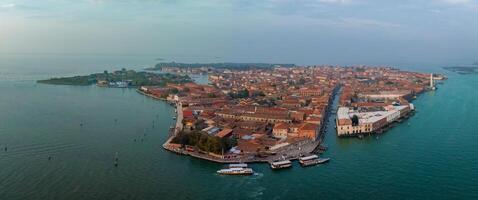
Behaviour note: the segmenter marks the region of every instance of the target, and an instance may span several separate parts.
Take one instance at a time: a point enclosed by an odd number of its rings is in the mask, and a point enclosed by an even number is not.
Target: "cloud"
[[[449,5],[456,6],[460,6],[460,7],[469,9],[474,10],[478,10],[478,2],[473,0],[441,0],[441,2]]]
[[[0,8],[12,8],[16,6],[14,3],[8,3],[6,4],[2,4],[1,3]]]
[[[354,27],[361,28],[365,27],[384,28],[398,28],[402,26],[400,24],[384,21],[377,20],[373,19],[369,19],[351,18],[340,18],[338,22],[339,22],[339,24],[344,26],[347,27]]]
[[[450,4],[468,4],[473,2],[470,0],[443,0],[443,2]]]
[[[351,0],[318,0],[319,3],[323,3],[334,4],[346,4],[351,3]]]

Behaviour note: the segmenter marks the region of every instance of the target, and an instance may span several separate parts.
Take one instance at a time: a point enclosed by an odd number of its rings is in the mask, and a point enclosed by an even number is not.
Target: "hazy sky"
[[[0,0],[0,54],[60,54],[153,55],[168,59],[180,58],[184,61],[202,61],[285,62],[303,64],[406,64],[470,63],[478,60],[478,0],[294,0],[121,0]]]

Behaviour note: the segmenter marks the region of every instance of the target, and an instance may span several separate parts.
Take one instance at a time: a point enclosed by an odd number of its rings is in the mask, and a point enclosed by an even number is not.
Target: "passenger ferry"
[[[311,166],[319,164],[322,164],[327,162],[331,159],[329,158],[319,158],[319,156],[315,155],[310,155],[312,156],[308,156],[299,158],[300,165],[304,167]]]
[[[282,161],[278,161],[270,163],[271,168],[274,169],[279,169],[288,168],[292,166],[292,164],[290,160],[286,160]]]
[[[310,155],[312,156],[307,156],[299,158],[299,163],[304,167],[311,166],[319,164],[318,162],[319,158],[319,156],[315,155]]]
[[[250,175],[254,174],[254,171],[250,168],[228,168],[226,169],[222,169],[217,171],[218,174],[229,175]]]

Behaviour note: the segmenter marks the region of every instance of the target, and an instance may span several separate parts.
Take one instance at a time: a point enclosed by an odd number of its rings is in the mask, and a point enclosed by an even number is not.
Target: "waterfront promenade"
[[[254,155],[244,155],[240,157],[229,159],[221,158],[204,153],[198,152],[192,152],[183,150],[179,150],[173,149],[168,147],[167,142],[162,146],[167,150],[177,153],[197,158],[214,162],[227,164],[232,163],[269,163],[274,161],[287,159],[290,160],[296,160],[303,156],[312,154],[320,144],[320,141],[310,141],[306,140],[292,144],[277,150],[275,154],[270,156],[264,157],[258,157]],[[167,140],[170,141],[170,139]]]
[[[174,128],[174,130],[170,131],[169,137],[168,137],[167,141],[163,144],[163,148],[167,149],[168,150],[177,152],[174,150],[169,148],[169,145],[173,138],[177,136],[177,135],[183,128],[182,119],[183,121],[183,111],[181,102],[177,102],[176,105],[176,111],[177,115],[176,120],[176,124]]]

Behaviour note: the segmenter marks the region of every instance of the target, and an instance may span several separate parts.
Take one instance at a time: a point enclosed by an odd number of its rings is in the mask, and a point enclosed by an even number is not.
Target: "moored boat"
[[[322,164],[327,162],[330,161],[330,158],[320,158],[317,160],[318,164]]]
[[[229,175],[250,175],[254,174],[254,171],[250,168],[228,168],[226,169],[222,169],[217,171],[218,174]]]
[[[310,155],[312,156],[307,156],[299,158],[299,163],[304,167],[311,166],[319,164],[319,156],[315,155]]]
[[[271,162],[270,165],[272,169],[279,169],[288,168],[292,166],[292,164],[290,160],[286,160],[282,161],[279,161]]]

